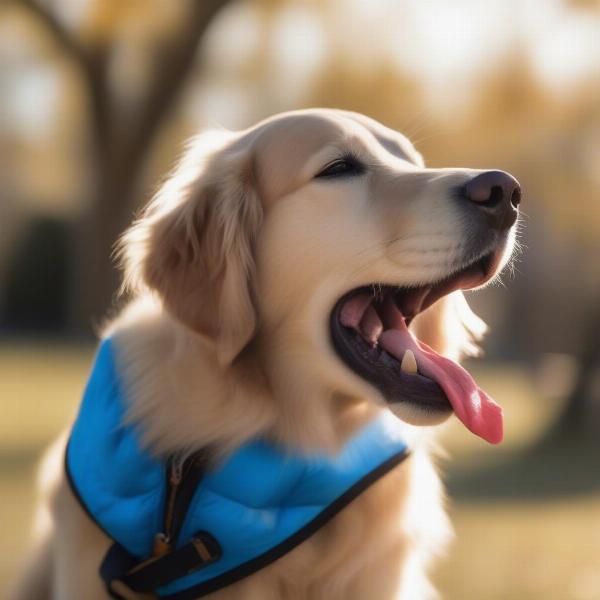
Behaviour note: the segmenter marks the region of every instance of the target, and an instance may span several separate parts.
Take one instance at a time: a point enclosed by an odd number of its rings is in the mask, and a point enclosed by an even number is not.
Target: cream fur
[[[355,287],[376,282],[409,285],[436,281],[460,269],[465,260],[469,224],[448,197],[448,190],[477,173],[466,169],[427,169],[407,138],[361,115],[333,110],[313,110],[279,115],[240,133],[221,132],[205,134],[193,140],[182,162],[118,245],[125,273],[125,288],[133,299],[103,333],[113,337],[130,405],[128,418],[139,426],[149,450],[160,456],[209,446],[222,456],[258,433],[295,448],[335,451],[355,428],[385,408],[376,389],[349,370],[332,350],[328,337],[328,316],[338,297]],[[426,576],[430,558],[442,551],[450,535],[441,486],[431,462],[431,429],[405,426],[413,453],[410,459],[379,481],[309,540],[262,571],[210,596],[216,599],[297,600],[425,600],[436,596]],[[106,598],[96,571],[109,542],[85,516],[67,488],[59,467],[51,497],[52,529],[46,536],[46,569],[38,570],[39,585],[14,596],[22,600],[49,598],[68,600]],[[413,326],[423,341],[454,358],[475,351],[475,343],[486,327],[470,310],[460,291],[446,297],[417,318]],[[349,151],[369,165],[363,177],[324,182],[312,179],[324,164]],[[411,421],[401,407],[396,414]]]

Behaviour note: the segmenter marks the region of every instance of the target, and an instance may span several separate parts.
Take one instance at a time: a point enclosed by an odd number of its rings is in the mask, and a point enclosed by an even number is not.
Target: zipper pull
[[[164,518],[164,531],[156,535],[154,547],[155,551],[160,555],[170,551],[173,540],[171,539],[172,527],[174,515],[175,503],[179,487],[183,478],[183,468],[186,460],[180,456],[173,456],[168,465],[169,474],[167,496]]]
[[[168,539],[164,533],[157,533],[154,538],[152,554],[152,558],[163,556],[171,551],[171,546]]]
[[[179,457],[172,460],[170,467],[170,482],[172,486],[177,486],[181,483],[183,471],[183,466],[185,461]]]

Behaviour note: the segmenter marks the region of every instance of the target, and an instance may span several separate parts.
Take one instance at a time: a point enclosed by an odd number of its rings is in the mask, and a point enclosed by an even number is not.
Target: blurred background
[[[69,422],[78,403],[94,348],[94,331],[108,312],[119,279],[110,258],[112,244],[172,165],[186,138],[204,127],[243,128],[275,112],[309,106],[333,106],[362,112],[410,135],[431,166],[495,167],[513,172],[525,190],[521,257],[502,283],[470,296],[470,301],[491,326],[484,359],[470,366],[484,387],[506,408],[506,442],[494,449],[451,426],[444,435],[451,460],[442,461],[457,539],[432,576],[447,600],[597,600],[600,593],[600,1],[586,0],[1,0],[0,9],[0,483],[3,542],[0,546],[0,597],[25,553],[34,495],[35,463],[46,444]]]

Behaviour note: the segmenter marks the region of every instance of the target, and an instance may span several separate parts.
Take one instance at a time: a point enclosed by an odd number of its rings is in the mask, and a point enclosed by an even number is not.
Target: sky
[[[432,105],[441,100],[439,109],[456,110],[468,100],[468,81],[484,75],[518,44],[524,49],[541,81],[557,94],[568,94],[570,86],[592,74],[600,74],[600,13],[568,9],[563,0],[331,0],[322,3],[325,12],[314,11],[314,1],[297,0],[279,13],[267,42],[269,49],[269,76],[260,84],[280,94],[278,105],[296,104],[306,84],[326,56],[334,49],[346,56],[356,69],[367,68],[382,57],[389,58],[401,68],[421,79]],[[24,47],[11,20],[0,20],[0,84],[3,89],[0,101],[0,126],[16,130],[25,137],[51,135],[53,114],[59,98],[56,76],[50,63]],[[213,120],[230,127],[245,125],[243,112],[239,111],[239,86],[235,79],[236,70],[265,42],[260,31],[260,20],[250,1],[236,3],[218,19],[203,48],[211,61],[216,61],[222,74],[217,85],[207,89],[196,105],[199,120]],[[70,23],[78,17],[71,0],[62,0]],[[293,81],[284,76],[294,71]],[[277,85],[284,79],[287,86]]]
[[[280,12],[267,42],[270,48],[269,78],[264,83],[286,81],[279,104],[293,103],[326,56],[334,50],[345,56],[355,69],[368,69],[383,56],[420,80],[434,109],[453,111],[465,106],[469,99],[469,82],[487,74],[514,49],[522,49],[542,83],[555,95],[568,95],[571,86],[594,75],[600,77],[600,13],[568,8],[563,0],[333,0],[322,3],[320,12],[314,11],[314,1],[297,0]],[[245,117],[235,106],[239,91],[230,76],[259,45],[265,43],[250,3],[246,2],[224,13],[212,31],[205,48],[222,67],[221,84],[206,91],[196,109],[228,127],[242,126]]]
[[[569,9],[563,0],[421,0],[416,2],[408,0],[348,0],[358,9],[345,11],[348,19],[368,24],[377,34],[381,44],[394,55],[402,66],[427,77],[449,80],[485,69],[518,43],[526,48],[541,76],[551,84],[577,77],[600,67],[600,15]]]

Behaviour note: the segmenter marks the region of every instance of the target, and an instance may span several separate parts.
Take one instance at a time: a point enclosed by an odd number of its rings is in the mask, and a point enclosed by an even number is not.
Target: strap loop
[[[161,556],[154,557],[141,562],[130,554],[120,544],[113,544],[109,550],[100,568],[100,573],[112,598],[122,599],[112,586],[115,582],[120,581],[133,591],[140,593],[153,593],[158,588],[207,566],[220,558],[221,554],[221,548],[213,536],[204,531],[198,531],[186,545]]]

